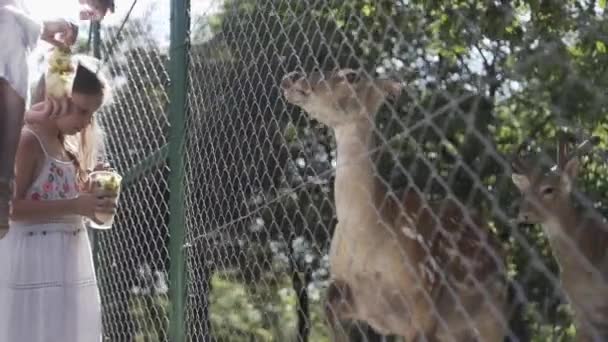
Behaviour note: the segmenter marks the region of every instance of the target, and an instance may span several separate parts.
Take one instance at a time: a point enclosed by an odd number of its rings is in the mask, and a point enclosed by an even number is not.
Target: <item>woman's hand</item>
[[[114,214],[116,211],[116,202],[113,194],[109,193],[106,194],[102,193],[90,193],[86,192],[80,194],[76,201],[76,213],[80,215],[96,221],[95,214],[100,213]]]
[[[40,38],[57,47],[64,49],[69,49],[69,47],[75,44],[78,33],[78,26],[64,19],[58,19],[56,20],[51,20],[43,22],[43,29]]]
[[[82,20],[101,21],[105,17],[107,13],[114,13],[115,10],[114,1],[84,0],[79,0],[81,5],[80,10],[80,19]]]
[[[42,122],[48,119],[53,119],[60,116],[67,114],[69,110],[70,106],[70,99],[67,97],[57,98],[53,98],[47,97],[44,102],[41,102],[34,105],[28,110],[26,111],[25,118],[26,123],[33,123]]]

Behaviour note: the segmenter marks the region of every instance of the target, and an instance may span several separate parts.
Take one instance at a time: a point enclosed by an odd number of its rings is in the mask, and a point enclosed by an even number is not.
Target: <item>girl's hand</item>
[[[81,193],[76,200],[76,210],[77,214],[86,217],[90,219],[95,220],[95,213],[105,213],[112,214],[116,212],[116,202],[114,198],[110,196],[110,193],[106,196],[103,194]]]
[[[109,163],[105,162],[103,163],[98,163],[92,171],[115,171],[115,170]]]
[[[87,173],[87,179],[82,186],[82,188],[87,192],[91,192],[90,179],[88,176],[91,172],[98,171],[115,171],[115,170],[109,163],[105,162],[103,163],[99,163],[92,169],[94,170],[88,170]]]

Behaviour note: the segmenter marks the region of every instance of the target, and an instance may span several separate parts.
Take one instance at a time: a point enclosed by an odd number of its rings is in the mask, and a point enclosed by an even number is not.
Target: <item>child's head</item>
[[[76,56],[75,58],[78,62],[73,82],[71,96],[68,102],[67,112],[56,117],[48,117],[44,119],[48,125],[56,128],[59,132],[59,138],[76,165],[82,180],[86,179],[86,171],[93,169],[100,159],[104,149],[103,138],[103,133],[96,119],[95,112],[100,109],[110,91],[109,86],[95,65],[100,61],[84,56]],[[38,103],[45,100],[45,79],[44,74],[32,94],[32,103]]]
[[[55,122],[59,131],[65,135],[73,135],[82,131],[88,127],[93,121],[94,113],[102,106],[107,90],[107,86],[105,81],[95,72],[79,63],[74,78],[71,97],[67,113],[56,118]]]

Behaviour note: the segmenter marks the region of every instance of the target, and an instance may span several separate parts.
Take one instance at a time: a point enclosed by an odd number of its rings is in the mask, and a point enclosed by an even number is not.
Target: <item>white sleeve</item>
[[[36,44],[40,36],[42,28],[42,23],[32,17],[24,11],[14,6],[9,5],[4,7],[0,8],[0,11],[6,11],[12,15],[20,26],[21,27],[24,40],[26,47],[29,49],[33,48]]]
[[[6,79],[17,92],[25,99],[27,98],[28,88],[28,58],[31,50],[37,41],[39,36],[39,26],[22,11],[16,11],[8,6],[0,7],[0,47],[0,77]]]

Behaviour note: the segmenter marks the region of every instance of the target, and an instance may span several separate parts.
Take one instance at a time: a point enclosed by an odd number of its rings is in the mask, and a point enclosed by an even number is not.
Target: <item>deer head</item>
[[[299,72],[291,72],[284,76],[281,82],[281,87],[287,101],[302,108],[318,121],[331,127],[336,127],[342,124],[353,122],[357,120],[366,119],[377,112],[387,96],[398,96],[402,88],[400,83],[387,79],[376,79],[369,76],[364,72],[351,69],[338,69],[330,72],[316,71],[306,75]]]
[[[572,151],[568,152],[568,142],[563,134],[558,140],[557,165],[550,172],[541,172],[539,168],[533,168],[529,161],[523,160],[520,156],[516,156],[512,163],[513,171],[512,180],[523,196],[518,215],[519,223],[536,224],[544,223],[553,218],[558,217],[571,202],[570,196],[579,170],[579,156],[589,152],[594,145],[598,143],[598,137],[593,137],[584,141]]]

